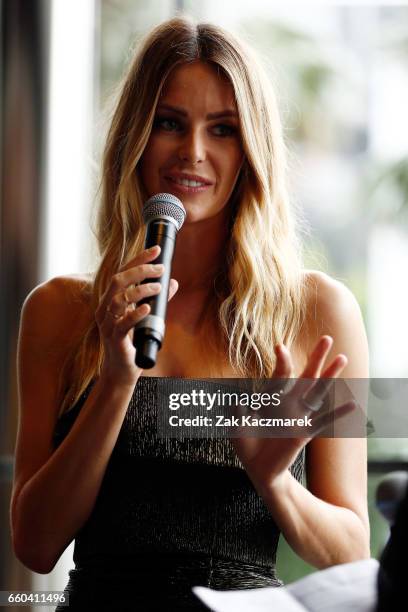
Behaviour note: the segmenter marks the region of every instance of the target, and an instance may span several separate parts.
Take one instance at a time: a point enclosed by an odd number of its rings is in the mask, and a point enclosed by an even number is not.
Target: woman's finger
[[[149,304],[146,303],[139,306],[134,310],[129,312],[116,323],[114,331],[118,337],[125,337],[128,332],[131,329],[149,313],[151,309]]]
[[[118,337],[125,337],[127,332],[146,316],[150,311],[150,305],[146,304],[142,304],[133,310],[129,310],[122,316],[116,316],[112,311],[107,311],[104,320],[100,326],[100,328],[106,337],[110,337],[114,335]]]
[[[299,396],[307,409],[309,402],[307,398],[308,394],[316,387],[316,381],[320,376],[323,364],[332,346],[333,340],[331,337],[326,335],[320,338],[310,356],[307,364],[299,378],[298,381],[293,390],[294,394]]]
[[[144,299],[156,295],[161,291],[161,283],[156,281],[156,282],[140,284],[135,287],[128,288],[124,291],[117,294],[113,297],[109,306],[109,311],[122,316],[126,313],[127,309],[130,305],[134,311],[134,305]]]
[[[168,301],[170,301],[173,297],[177,291],[179,287],[179,284],[177,280],[172,278],[170,280],[169,286],[169,290]]]
[[[103,321],[106,312],[115,296],[118,296],[117,300],[124,302],[124,293],[127,288],[147,278],[159,278],[163,273],[163,264],[141,264],[141,265],[123,272],[119,272],[112,277],[109,287],[101,300],[96,311],[96,317],[97,321]]]
[[[132,268],[136,266],[151,262],[155,260],[159,255],[161,251],[161,247],[158,245],[154,245],[153,247],[144,250],[131,260],[124,265],[119,268],[118,272],[122,272]]]
[[[161,248],[158,244],[152,247],[144,250],[126,264],[119,268],[118,272],[114,275],[101,298],[96,314],[97,322],[101,316],[101,312],[97,312],[102,310],[102,318],[107,307],[115,294],[120,290],[124,288],[123,273],[135,267],[152,262],[160,255]],[[130,280],[127,286],[133,284]],[[133,281],[134,285],[137,281]]]
[[[273,374],[273,378],[291,378],[293,371],[293,366],[291,356],[289,351],[284,344],[278,344],[275,348],[275,352],[277,359],[274,372]]]
[[[336,408],[332,411],[323,413],[313,418],[313,437],[325,430],[329,425],[333,425],[335,421],[339,420],[352,412],[357,409],[357,403],[353,400],[351,400],[346,403]]]
[[[317,343],[309,358],[308,362],[300,378],[315,378],[319,377],[325,360],[330,351],[333,344],[333,339],[329,336],[326,335],[321,337]]]
[[[338,354],[334,360],[322,374],[322,378],[334,378],[338,377],[342,370],[344,369],[348,362],[347,357],[343,354]]]
[[[302,393],[301,399],[302,405],[312,412],[319,410],[329,393],[336,379],[347,364],[347,359],[345,355],[339,354],[330,365],[318,379],[306,380],[301,379],[302,389],[301,387]]]

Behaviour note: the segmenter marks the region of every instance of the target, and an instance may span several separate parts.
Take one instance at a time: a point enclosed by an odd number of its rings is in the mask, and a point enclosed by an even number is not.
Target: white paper
[[[347,612],[375,612],[377,597],[377,577],[379,565],[377,559],[368,559],[335,566],[314,573],[284,587],[270,587],[241,590],[218,591],[204,587],[193,587],[193,592],[211,609],[217,612]]]
[[[286,591],[285,587],[268,587],[255,589],[226,591],[217,591],[204,587],[193,587],[193,592],[212,610],[216,612],[298,612],[306,612],[306,608],[300,604]]]
[[[377,599],[377,578],[379,563],[376,559],[369,559],[346,564],[337,565],[322,571],[317,572],[293,583],[284,588],[299,601],[303,603],[306,609],[315,612],[341,612],[347,610],[353,610],[353,612],[370,612],[375,610]]]

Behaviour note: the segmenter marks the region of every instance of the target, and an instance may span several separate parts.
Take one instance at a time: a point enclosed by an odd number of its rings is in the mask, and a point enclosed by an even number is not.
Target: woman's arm
[[[336,486],[336,474],[342,472],[343,478],[347,473],[351,479],[349,486],[353,488],[360,483],[355,474],[355,464],[353,460],[362,461],[364,453],[362,447],[356,445],[360,440],[330,440],[333,444],[332,456],[328,459],[326,451],[324,461],[331,465],[321,468],[332,481],[331,486],[326,489],[323,485],[319,496],[308,490],[287,471],[285,475],[267,488],[259,491],[286,540],[293,549],[303,560],[319,569],[370,557],[369,532],[368,517],[360,497],[364,489],[363,478],[361,482],[361,492],[354,496],[348,492],[346,487]],[[350,455],[341,469],[337,468],[343,455],[343,449]],[[346,448],[348,442],[352,442],[352,448]],[[360,472],[358,463],[356,471]]]
[[[38,573],[49,573],[61,555],[92,512],[106,468],[126,413],[133,389],[101,377],[94,385],[68,435],[54,453],[51,442],[57,414],[56,385],[65,354],[67,336],[76,329],[81,316],[74,300],[68,300],[66,279],[56,278],[34,289],[25,301],[22,312],[18,348],[18,370],[20,417],[16,451],[14,482],[11,506],[11,525],[14,551],[23,564]]]
[[[22,312],[18,348],[18,377],[20,416],[16,453],[14,481],[11,508],[11,520],[13,544],[16,554],[24,564],[41,573],[48,573],[92,512],[110,456],[116,443],[133,391],[142,370],[135,365],[135,351],[130,332],[150,309],[144,304],[132,309],[131,305],[160,292],[160,283],[140,283],[147,278],[158,278],[163,272],[163,266],[150,264],[159,254],[161,248],[157,245],[138,254],[114,275],[95,312],[91,312],[90,303],[73,296],[73,279],[58,277],[36,288],[25,301]],[[69,345],[73,348],[79,345],[72,337],[80,338],[92,318],[96,321],[104,347],[104,360],[102,373],[94,385],[69,433],[56,451],[51,447],[60,398],[56,396],[59,377]],[[177,281],[170,279],[168,299],[172,298],[178,287]]]
[[[367,502],[367,447],[366,438],[316,438],[309,442],[306,448],[307,491],[287,470],[283,476],[265,486],[259,483],[259,491],[288,543],[305,561],[320,569],[333,565],[370,557],[370,541]],[[368,349],[366,335],[359,307],[353,295],[345,286],[320,273],[311,273],[309,277],[311,290],[311,298],[308,311],[313,314],[308,323],[311,346],[321,334],[331,335],[334,341],[328,357],[328,362],[339,353],[346,355],[348,362],[341,374],[342,378],[368,378]]]

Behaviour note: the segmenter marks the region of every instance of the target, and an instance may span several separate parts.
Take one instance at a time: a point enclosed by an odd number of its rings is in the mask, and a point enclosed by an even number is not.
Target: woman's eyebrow
[[[218,119],[224,117],[239,117],[236,111],[232,109],[225,109],[225,110],[213,113],[207,114],[206,118],[207,120]],[[158,106],[158,110],[168,110],[180,115],[187,118],[188,114],[187,111],[179,107],[174,106],[167,104],[161,104]]]

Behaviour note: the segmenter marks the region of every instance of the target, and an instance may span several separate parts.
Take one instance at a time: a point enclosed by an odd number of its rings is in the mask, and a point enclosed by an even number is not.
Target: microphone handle
[[[133,343],[136,349],[136,365],[144,369],[152,368],[156,364],[157,353],[161,347],[164,336],[169,284],[171,276],[171,266],[177,233],[174,223],[164,218],[160,218],[150,221],[147,227],[145,245],[146,249],[157,244],[161,247],[160,255],[152,262],[156,264],[163,263],[164,271],[160,278],[147,278],[141,284],[160,281],[161,285],[161,290],[159,294],[140,300],[138,306],[147,302],[151,307],[150,313],[135,325]]]

